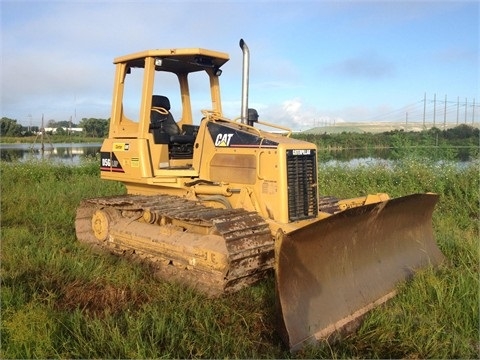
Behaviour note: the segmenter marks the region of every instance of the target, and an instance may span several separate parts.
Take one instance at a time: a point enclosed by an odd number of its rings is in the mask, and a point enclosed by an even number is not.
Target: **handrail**
[[[282,130],[286,131],[288,133],[284,136],[288,137],[292,134],[292,130],[290,128],[284,127],[279,125],[266,122],[262,121],[257,121],[257,123],[263,125],[271,127]]]
[[[221,113],[215,111],[209,110],[200,110],[204,116],[206,120],[211,121],[219,120],[227,122],[238,123],[238,120],[241,120],[241,117],[239,117],[232,119],[225,118]],[[262,121],[257,121],[256,123],[277,129],[282,130],[287,132],[286,137],[290,137],[293,131],[289,128],[274,124]],[[250,129],[256,132],[261,136],[262,136],[261,130],[252,126],[247,124],[241,123],[240,126]]]

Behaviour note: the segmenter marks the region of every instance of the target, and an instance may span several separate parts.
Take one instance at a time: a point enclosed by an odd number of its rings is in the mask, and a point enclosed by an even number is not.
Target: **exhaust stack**
[[[243,39],[240,39],[239,45],[242,50],[243,54],[242,80],[242,88],[241,111],[241,122],[246,125],[248,116],[248,103],[249,69],[249,55],[250,55],[248,47]]]

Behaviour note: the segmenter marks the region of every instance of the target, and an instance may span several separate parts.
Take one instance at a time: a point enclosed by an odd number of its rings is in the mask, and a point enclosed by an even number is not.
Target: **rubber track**
[[[108,245],[108,242],[99,242],[93,235],[92,229],[84,230],[90,226],[91,216],[96,209],[114,209],[123,215],[130,218],[134,221],[146,210],[160,218],[180,221],[185,223],[209,228],[209,232],[220,235],[224,238],[230,261],[230,267],[225,277],[217,289],[202,289],[200,285],[196,287],[212,296],[234,292],[257,281],[266,276],[266,272],[273,267],[274,259],[274,245],[269,226],[256,212],[249,212],[243,209],[223,209],[207,207],[199,202],[169,195],[126,195],[120,196],[88,199],[83,201],[78,210],[76,224],[79,241],[98,244],[116,253],[125,253],[125,249],[119,249]],[[169,268],[169,277],[184,279],[188,285],[197,285],[202,279],[196,278],[192,271],[173,266],[162,265]],[[158,267],[160,263],[157,256],[136,251],[132,255]],[[199,278],[206,275],[200,273]],[[152,226],[162,226],[156,224]],[[172,271],[177,273],[172,275]]]

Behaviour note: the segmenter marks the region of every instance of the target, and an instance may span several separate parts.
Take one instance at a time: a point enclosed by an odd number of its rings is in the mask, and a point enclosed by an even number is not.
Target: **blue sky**
[[[476,121],[480,121],[479,58],[479,1],[471,1],[220,1],[9,1],[1,0],[1,115],[18,120],[22,124],[39,125],[43,114],[46,120],[67,120],[74,115],[78,122],[83,117],[109,118],[113,79],[113,57],[152,48],[200,47],[229,53],[231,60],[224,66],[221,80],[224,111],[230,118],[240,115],[242,53],[238,45],[240,37],[247,42],[251,55],[249,106],[257,109],[262,120],[285,125],[297,130],[310,128],[317,124],[369,121],[402,121],[408,111],[411,121],[421,121],[424,107],[423,98],[426,93],[427,116],[431,116],[434,95],[437,100],[437,112],[442,112],[446,94],[448,98],[449,121],[455,121],[459,99],[462,120],[466,108],[470,122],[475,98]]]

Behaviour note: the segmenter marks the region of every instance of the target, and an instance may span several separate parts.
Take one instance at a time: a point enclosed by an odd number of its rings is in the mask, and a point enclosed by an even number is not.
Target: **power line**
[[[450,100],[446,94],[443,99],[438,99],[435,93],[432,98],[428,98],[425,92],[423,99],[394,110],[374,116],[368,119],[370,121],[388,121],[395,122],[420,123],[425,127],[427,123],[437,126],[437,123],[442,123],[444,128],[448,124],[454,123],[458,125],[461,121],[466,124],[475,124],[477,115],[480,107],[475,98],[471,99],[465,98],[465,101],[461,101],[458,95],[456,101]]]

